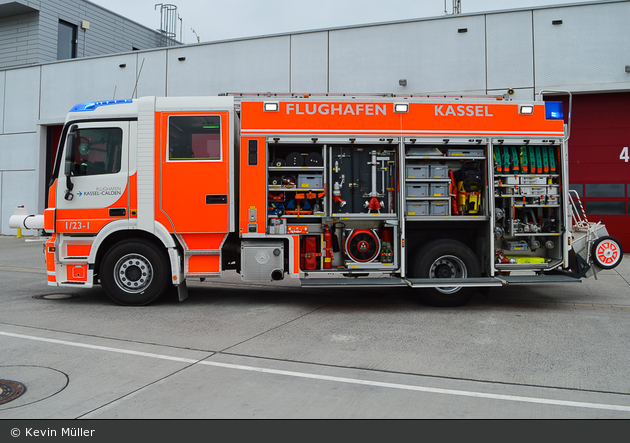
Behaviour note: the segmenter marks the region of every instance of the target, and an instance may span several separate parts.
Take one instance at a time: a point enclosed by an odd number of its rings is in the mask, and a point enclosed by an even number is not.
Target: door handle
[[[109,216],[112,217],[122,217],[126,216],[126,208],[110,208],[109,211]]]
[[[227,195],[206,195],[206,204],[227,204]]]

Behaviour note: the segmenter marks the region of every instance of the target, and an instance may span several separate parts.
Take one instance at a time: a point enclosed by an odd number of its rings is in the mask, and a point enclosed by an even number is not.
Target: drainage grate
[[[80,297],[79,295],[71,294],[65,294],[60,293],[56,294],[48,294],[33,296],[34,299],[55,300],[78,298]]]
[[[9,380],[4,380],[0,379],[0,405],[11,401],[19,397],[26,391],[26,387],[22,384],[18,382]]]

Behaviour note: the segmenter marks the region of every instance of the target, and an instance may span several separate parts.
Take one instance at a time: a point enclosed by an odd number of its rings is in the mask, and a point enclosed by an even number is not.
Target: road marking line
[[[458,390],[418,386],[331,376],[242,365],[198,360],[117,348],[80,343],[5,332],[0,331],[0,335],[4,336],[84,348],[159,359],[191,364],[195,364],[270,374],[351,384],[431,393],[509,401],[593,409],[618,411],[623,412],[630,412],[630,406],[549,399],[541,398]]]

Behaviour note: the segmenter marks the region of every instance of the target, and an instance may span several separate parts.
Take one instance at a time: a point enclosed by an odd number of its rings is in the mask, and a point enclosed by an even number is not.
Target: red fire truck
[[[522,102],[503,97],[462,97],[338,95],[227,94],[213,97],[149,97],[78,104],[70,111],[63,131],[44,216],[30,216],[21,208],[11,219],[11,227],[42,229],[51,235],[45,246],[49,285],[92,287],[100,283],[115,303],[141,306],[152,302],[176,285],[180,300],[187,298],[187,279],[218,279],[235,270],[244,282],[268,282],[295,277],[303,287],[402,287],[415,289],[426,303],[442,306],[464,305],[477,289],[491,286],[578,281],[603,269],[613,269],[622,259],[622,247],[601,224],[587,221],[576,197],[569,194],[566,136],[561,102]]]

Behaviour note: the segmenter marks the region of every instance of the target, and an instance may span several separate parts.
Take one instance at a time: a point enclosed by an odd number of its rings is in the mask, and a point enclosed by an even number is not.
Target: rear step
[[[312,288],[337,287],[341,286],[346,287],[362,287],[366,286],[379,287],[404,287],[408,286],[414,288],[449,287],[495,287],[505,285],[524,284],[557,283],[580,283],[582,279],[566,275],[539,275],[533,276],[508,276],[450,279],[388,278],[312,278],[300,279],[300,283],[302,287]]]
[[[401,278],[341,278],[314,278],[300,279],[301,287],[337,287],[341,286],[348,287],[376,286],[383,287],[391,286],[398,287],[404,287],[408,286],[407,282]]]
[[[555,283],[580,283],[583,281],[579,278],[574,277],[567,275],[538,275],[536,276],[504,276],[498,277],[500,280],[504,281],[506,285],[521,284]]]
[[[490,277],[480,277],[476,278],[458,278],[436,279],[425,279],[411,278],[407,279],[409,286],[416,288],[431,287],[479,287],[502,286],[502,282],[496,278]]]
[[[434,287],[438,286],[449,287],[457,286],[464,287],[477,287],[498,286],[502,286],[502,281],[495,278],[477,278],[455,279],[426,279],[380,278],[308,278],[299,280],[302,287],[361,287],[365,286],[382,287]]]

